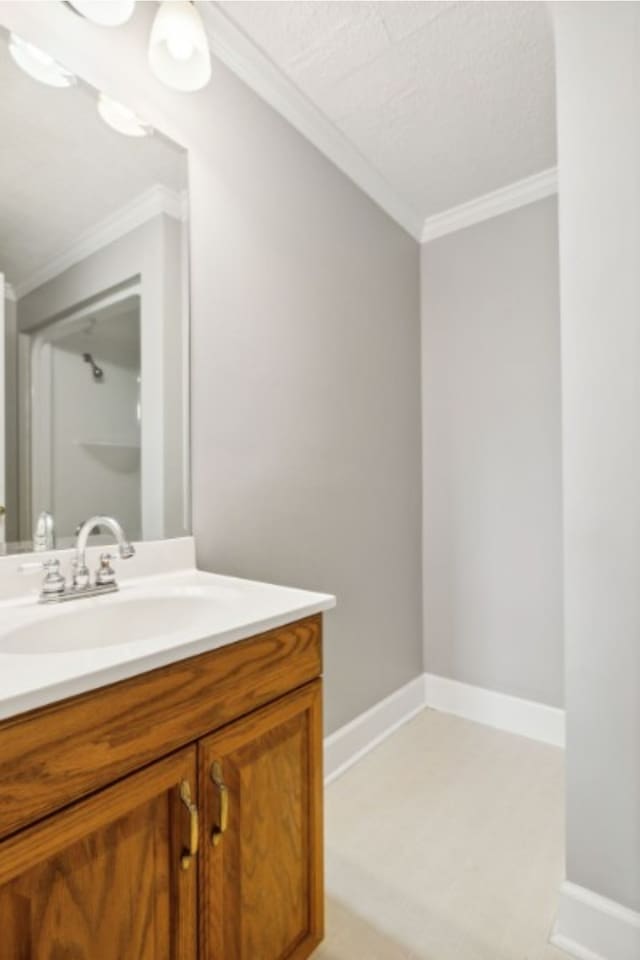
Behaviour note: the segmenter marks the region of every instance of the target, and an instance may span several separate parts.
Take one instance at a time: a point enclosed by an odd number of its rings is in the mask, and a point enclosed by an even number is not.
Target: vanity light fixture
[[[87,19],[99,25],[108,26],[118,26],[127,22],[132,15],[135,5],[135,0],[67,0],[68,4],[77,12]]]
[[[150,125],[141,121],[133,111],[101,92],[98,99],[98,111],[105,123],[120,133],[132,137],[143,137],[150,134],[154,131]]]
[[[14,33],[11,33],[9,39],[9,49],[11,57],[18,66],[33,79],[50,86],[61,88],[72,86],[76,81],[76,76],[39,48],[26,41]]]
[[[189,92],[199,90],[208,83],[211,75],[211,63],[209,47],[205,30],[200,15],[190,0],[163,0],[154,19],[149,42],[148,55],[150,67],[155,76],[166,85],[177,90]]]

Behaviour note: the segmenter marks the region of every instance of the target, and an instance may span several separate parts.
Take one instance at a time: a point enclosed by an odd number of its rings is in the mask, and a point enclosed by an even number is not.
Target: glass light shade
[[[129,20],[135,7],[135,0],[68,0],[71,6],[79,13],[87,19],[97,24],[105,26],[117,26],[123,24]]]
[[[209,47],[203,24],[198,12],[188,0],[163,0],[153,22],[149,43],[148,56],[151,69],[155,76],[166,85],[177,90],[190,92],[203,88],[208,82],[211,75],[211,64]]]
[[[151,126],[140,120],[135,113],[125,106],[101,93],[98,100],[98,111],[105,123],[121,134],[132,137],[143,137],[153,132]]]
[[[69,87],[76,82],[75,76],[46,53],[12,32],[9,39],[9,48],[10,54],[15,63],[26,73],[35,80],[53,87]]]

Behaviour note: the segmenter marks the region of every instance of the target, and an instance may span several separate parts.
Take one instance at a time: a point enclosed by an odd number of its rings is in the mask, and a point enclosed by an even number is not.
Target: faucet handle
[[[43,566],[46,573],[42,586],[42,593],[47,595],[64,593],[66,582],[60,571],[60,561],[56,558],[52,558],[44,561]]]
[[[44,567],[44,561],[28,561],[22,563],[18,565],[17,570],[20,574],[26,574],[43,571]]]
[[[60,560],[56,557],[51,557],[44,560],[30,561],[26,561],[18,565],[17,571],[22,574],[45,571],[47,575],[54,574],[60,570]]]
[[[84,590],[90,586],[90,574],[88,568],[81,558],[76,556],[72,562],[72,585],[75,590]]]
[[[111,564],[113,557],[108,551],[100,554],[100,564],[96,574],[96,585],[102,586],[116,583],[116,574],[114,569]]]

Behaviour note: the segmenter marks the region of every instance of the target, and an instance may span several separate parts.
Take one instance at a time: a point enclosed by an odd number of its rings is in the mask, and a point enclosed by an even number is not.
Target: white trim
[[[425,242],[557,193],[557,168],[551,168],[423,220],[415,210],[357,148],[242,29],[217,4],[201,0],[195,0],[206,28],[210,49],[219,60],[308,140],[394,220],[419,242]]]
[[[68,248],[38,269],[29,278],[14,286],[15,296],[19,299],[72,266],[160,214],[165,214],[181,221],[185,220],[187,207],[185,191],[176,192],[161,184],[154,184],[125,206],[106,217],[81,234],[77,238]]]
[[[419,713],[424,709],[424,691],[423,676],[418,676],[329,736],[325,738],[324,747],[325,784],[329,784],[401,726]]]
[[[17,299],[16,294],[14,288],[10,283],[5,281],[4,288],[4,299],[10,301],[15,302]]]
[[[329,159],[394,220],[416,239],[420,240],[422,229],[422,219],[337,127],[326,117],[249,37],[214,3],[198,1],[197,5],[207,30],[210,47],[214,55]]]
[[[427,673],[424,677],[426,706],[513,733],[560,747],[565,745],[565,717],[564,710],[541,703],[527,700],[453,680],[449,678]]]
[[[433,674],[425,673],[415,678],[326,738],[324,744],[325,784],[329,784],[405,723],[428,707],[559,747],[565,747],[565,713],[562,709],[474,686]]]
[[[558,187],[557,168],[554,167],[516,182],[427,218],[424,222],[421,234],[421,242],[425,243],[437,238],[507,212],[557,193]]]
[[[550,940],[554,945],[580,960],[636,960],[640,955],[640,913],[573,883],[564,882],[561,887],[557,920]]]

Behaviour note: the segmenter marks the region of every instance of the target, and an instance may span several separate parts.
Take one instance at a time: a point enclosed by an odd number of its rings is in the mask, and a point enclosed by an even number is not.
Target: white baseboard
[[[325,784],[332,782],[398,728],[424,709],[424,684],[422,675],[417,677],[329,736],[324,739],[324,751]]]
[[[565,882],[561,887],[558,912],[551,943],[580,960],[637,960],[640,956],[640,913],[630,909],[573,883]]]
[[[330,783],[402,725],[426,707],[450,713],[513,733],[564,748],[565,728],[565,717],[562,709],[488,690],[432,674],[422,674],[326,738],[324,744],[325,784]]]
[[[426,673],[424,677],[426,706],[445,712],[450,713],[513,733],[563,748],[565,741],[565,715],[562,709],[496,692],[437,675]]]

